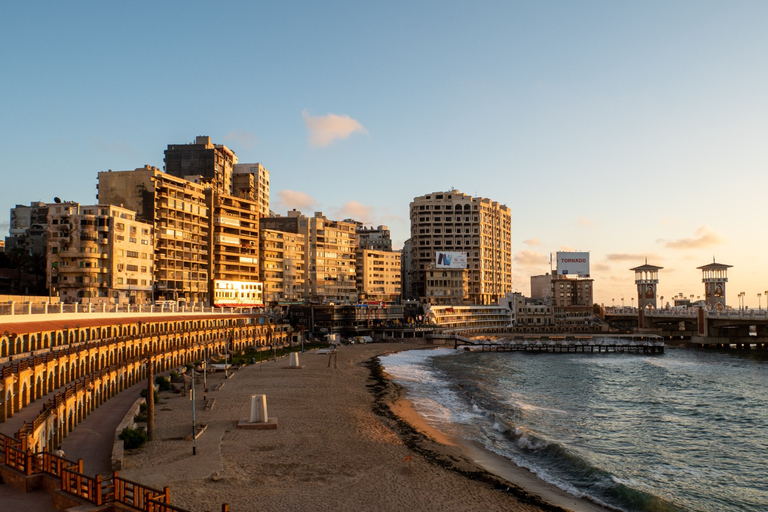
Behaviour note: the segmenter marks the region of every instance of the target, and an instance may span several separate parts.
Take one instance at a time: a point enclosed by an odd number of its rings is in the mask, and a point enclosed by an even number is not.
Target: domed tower
[[[733,266],[715,262],[714,256],[712,264],[696,267],[702,270],[702,281],[705,285],[705,299],[707,307],[719,310],[725,309],[726,303],[726,295],[727,269]]]
[[[638,309],[644,309],[648,308],[657,309],[657,298],[658,272],[662,267],[647,264],[647,258],[645,264],[631,269],[629,269],[635,272],[635,282],[637,287],[638,299]]]

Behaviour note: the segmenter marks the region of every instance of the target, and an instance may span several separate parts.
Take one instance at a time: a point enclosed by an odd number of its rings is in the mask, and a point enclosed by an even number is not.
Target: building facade
[[[469,290],[469,281],[468,277],[469,273],[467,269],[435,268],[433,264],[427,271],[426,290],[425,292],[426,302],[430,304],[441,305],[455,305],[468,304]]]
[[[358,249],[356,260],[356,281],[359,300],[365,302],[399,303],[401,299],[401,253],[383,250]]]
[[[155,262],[154,269],[154,299],[181,301],[188,303],[209,303],[209,216],[204,186],[166,173],[154,167],[146,166],[132,171],[98,172],[98,199],[101,204],[121,205],[137,212],[138,219],[154,224],[154,245]]]
[[[592,325],[594,316],[593,307],[593,279],[570,278],[566,276],[556,275],[552,277],[552,301],[555,326],[565,328]]]
[[[551,301],[552,295],[552,277],[548,272],[544,275],[536,276],[531,276],[530,279],[531,293],[530,298],[536,300]]]
[[[313,302],[324,303],[357,303],[356,266],[356,253],[357,243],[354,222],[329,220],[320,212],[316,212],[313,217],[303,216],[300,211],[292,210],[284,217],[278,216],[261,219],[262,228],[306,235],[305,264],[306,270],[305,299]]]
[[[214,188],[208,188],[205,192],[207,209],[209,213],[209,239],[207,245],[209,249],[209,259],[208,264],[210,279],[209,297],[213,306],[250,306],[255,307],[263,305],[263,286],[260,280],[259,263],[259,218],[258,203],[252,200],[217,193]]]
[[[194,143],[186,144],[173,144],[166,147],[164,160],[166,172],[172,176],[202,183],[209,183],[219,194],[231,194],[233,190],[232,178],[234,165],[239,162],[235,153],[224,145],[213,144],[209,136],[197,136]]]
[[[153,225],[137,220],[135,211],[107,204],[91,205],[86,206],[68,202],[48,204],[48,238],[47,255],[48,263],[47,279],[51,293],[59,296],[61,301],[97,304],[144,304],[152,301],[153,285]]]
[[[368,228],[359,223],[356,230],[356,233],[360,249],[368,249],[386,251],[392,251],[392,242],[390,232],[387,226],[380,225],[375,228],[372,227]]]
[[[427,271],[436,261],[437,252],[465,252],[469,283],[469,302],[473,304],[493,304],[510,292],[512,287],[511,272],[511,209],[490,199],[469,196],[456,190],[436,192],[415,198],[410,204],[412,258],[411,291],[414,297],[424,301],[426,296]]]
[[[304,234],[267,229],[261,228],[260,233],[260,244],[259,248],[260,268],[264,289],[264,299],[266,305],[276,305],[287,303],[303,302],[305,298],[306,282],[306,238]]]
[[[265,217],[269,216],[270,206],[270,176],[268,170],[258,163],[252,164],[245,163],[233,165],[233,188],[232,195],[253,200],[258,204],[258,212],[261,217]]]
[[[29,206],[23,205],[17,205],[10,210],[10,222],[9,237],[5,237],[5,251],[10,253],[17,249],[29,255],[45,255],[47,248],[47,229],[48,205],[43,202],[32,202]]]

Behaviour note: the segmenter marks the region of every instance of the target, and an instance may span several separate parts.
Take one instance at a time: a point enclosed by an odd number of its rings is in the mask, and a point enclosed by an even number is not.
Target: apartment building
[[[414,296],[409,298],[426,301],[427,272],[436,261],[437,254],[442,251],[465,253],[469,284],[468,300],[469,304],[494,304],[511,291],[511,211],[508,207],[490,199],[470,196],[453,189],[445,192],[436,192],[415,198],[410,204],[411,232],[411,282],[408,287]]]
[[[356,233],[360,249],[369,249],[385,251],[392,251],[392,242],[390,234],[390,231],[387,226],[380,225],[376,228],[372,227],[369,228],[361,224],[357,224]]]
[[[252,164],[244,163],[233,165],[233,188],[232,195],[256,201],[258,205],[258,212],[261,217],[265,217],[269,216],[270,202],[270,176],[268,170],[258,163]]]
[[[28,206],[18,204],[10,210],[10,222],[9,237],[5,237],[5,250],[10,253],[15,250],[19,250],[31,255],[35,254],[42,255],[46,253],[46,234],[48,210],[48,205],[44,202],[33,202]]]
[[[276,305],[288,303],[303,302],[305,298],[306,280],[306,236],[302,234],[261,228],[260,233],[260,242],[259,251],[261,276],[263,284],[265,305]]]
[[[213,144],[209,136],[197,136],[194,143],[186,144],[174,144],[168,145],[164,153],[165,171],[172,176],[186,179],[204,184],[210,184],[219,194],[232,194],[233,188],[232,178],[234,165],[238,163],[237,155],[225,145]]]
[[[401,297],[401,253],[397,251],[392,251],[368,249],[358,249],[356,259],[356,282],[359,300],[373,302],[400,303]]]
[[[551,282],[552,290],[552,302],[555,325],[564,328],[578,326],[592,325],[594,316],[593,309],[593,279],[576,278],[558,275],[554,275]]]
[[[469,281],[468,277],[469,273],[467,269],[441,268],[436,268],[432,264],[427,270],[426,287],[425,296],[428,303],[436,305],[459,305],[468,303],[469,289]]]
[[[136,212],[125,208],[107,204],[89,205],[68,202],[48,204],[47,235],[47,258],[48,262],[47,281],[52,294],[58,295],[61,301],[98,304],[143,304],[151,301],[153,292],[153,224],[137,220]]]
[[[181,301],[189,303],[209,303],[209,216],[205,193],[205,186],[166,173],[155,167],[146,166],[130,171],[111,171],[98,173],[98,199],[101,204],[121,205],[137,212],[137,218],[153,225],[155,235],[154,244],[155,262],[154,267],[155,299]]]
[[[321,212],[316,212],[313,217],[303,216],[300,211],[292,210],[285,217],[279,216],[261,219],[262,228],[304,234],[307,241],[305,259],[307,271],[304,297],[314,302],[357,303],[356,268],[356,253],[357,243],[355,231],[356,223],[349,221],[335,221],[327,219]]]
[[[530,277],[531,299],[540,300],[548,302],[551,302],[552,298],[552,275],[546,273],[545,275],[533,276]]]
[[[257,201],[220,194],[213,188],[205,190],[206,204],[210,218],[209,239],[207,245],[210,251],[208,265],[211,279],[209,293],[213,306],[263,306],[263,285],[259,278],[259,215]]]

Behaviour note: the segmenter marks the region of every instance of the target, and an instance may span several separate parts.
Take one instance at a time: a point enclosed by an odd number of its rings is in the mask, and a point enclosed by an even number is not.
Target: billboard
[[[589,252],[557,252],[557,275],[573,275],[579,277],[590,277],[589,256]]]
[[[467,268],[467,253],[463,252],[446,252],[436,251],[436,261],[435,266],[436,268],[465,269]]]

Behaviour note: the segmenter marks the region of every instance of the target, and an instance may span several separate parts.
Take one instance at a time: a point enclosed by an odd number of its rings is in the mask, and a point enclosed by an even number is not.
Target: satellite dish
[[[58,197],[54,197],[54,202],[57,203],[57,204],[62,202],[60,198]]]

